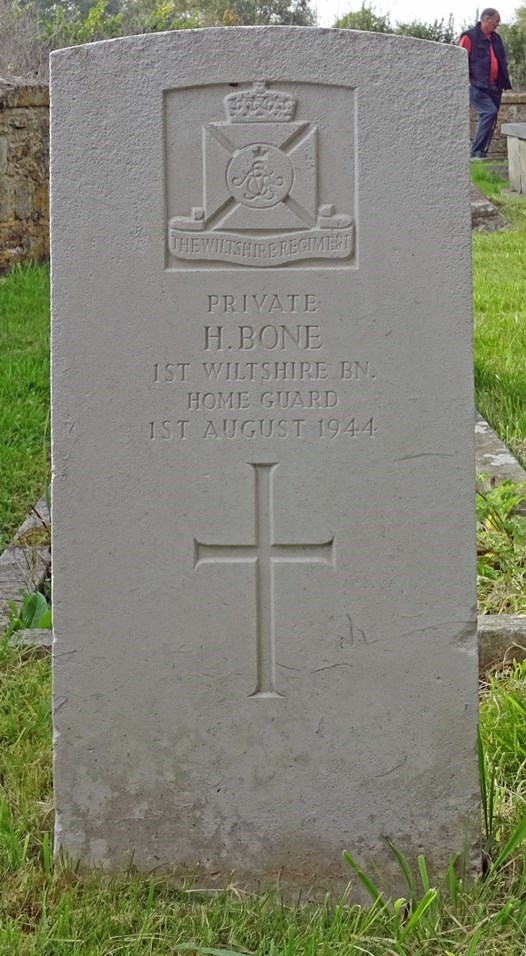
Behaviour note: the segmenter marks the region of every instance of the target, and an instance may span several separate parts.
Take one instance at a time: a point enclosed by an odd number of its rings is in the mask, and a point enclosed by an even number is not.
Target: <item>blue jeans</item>
[[[472,144],[471,157],[482,157],[486,156],[496,125],[502,94],[500,90],[485,90],[470,85],[470,105],[476,111],[478,118],[476,133]]]

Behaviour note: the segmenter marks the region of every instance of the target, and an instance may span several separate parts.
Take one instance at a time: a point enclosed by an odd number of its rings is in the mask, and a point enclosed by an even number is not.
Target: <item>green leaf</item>
[[[458,858],[456,855],[452,855],[449,860],[448,865],[448,872],[449,894],[452,903],[456,906],[458,898],[459,888],[459,880],[458,880],[455,868]]]
[[[407,936],[418,924],[427,910],[437,898],[438,892],[436,889],[430,889],[425,895],[420,902],[401,933],[398,938],[400,942],[403,942]]]
[[[466,952],[466,956],[476,956],[477,947],[481,937],[482,933],[482,927],[479,927],[475,932],[471,940]]]
[[[50,629],[52,626],[52,613],[49,607],[39,619],[34,626],[39,629]]]
[[[417,858],[418,867],[424,893],[428,893],[430,889],[430,885],[425,858],[421,853]]]
[[[505,864],[519,845],[526,837],[526,817],[524,817],[518,825],[505,845],[497,856],[495,860],[490,867],[492,871],[497,870]]]
[[[414,901],[416,894],[416,888],[413,874],[407,859],[397,848],[391,839],[392,838],[386,836],[385,838],[390,850],[399,866],[402,872],[410,893],[411,899]]]
[[[373,901],[374,903],[378,903],[379,901],[385,905],[382,893],[375,884],[360,867],[358,863],[353,859],[348,851],[344,851],[343,856],[344,860],[347,864],[355,873],[361,884]]]
[[[24,625],[30,628],[38,627],[38,621],[49,609],[45,596],[36,591],[24,605],[21,617],[27,623]]]

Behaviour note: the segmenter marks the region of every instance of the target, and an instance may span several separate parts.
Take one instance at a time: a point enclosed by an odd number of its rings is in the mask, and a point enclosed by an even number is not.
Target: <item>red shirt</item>
[[[493,34],[486,34],[482,33],[488,40],[490,44],[490,60],[489,83],[496,83],[498,75],[498,63],[497,58],[494,52],[491,38]],[[459,46],[467,50],[469,55],[471,52],[471,40],[466,34],[459,39]]]

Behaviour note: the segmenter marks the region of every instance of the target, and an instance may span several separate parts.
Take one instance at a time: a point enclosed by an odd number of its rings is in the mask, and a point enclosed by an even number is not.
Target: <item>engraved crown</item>
[[[287,122],[293,119],[296,107],[296,99],[289,94],[273,90],[267,90],[265,82],[257,81],[251,90],[233,93],[225,97],[225,106],[227,117],[231,122]]]

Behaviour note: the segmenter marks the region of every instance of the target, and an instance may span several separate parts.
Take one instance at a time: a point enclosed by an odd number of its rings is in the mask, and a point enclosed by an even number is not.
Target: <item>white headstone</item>
[[[405,38],[316,29],[252,28],[178,32],[124,39],[61,51],[52,56],[53,154],[53,348],[55,713],[57,841],[72,858],[107,866],[167,867],[221,883],[233,872],[238,882],[339,887],[348,880],[341,851],[387,866],[386,834],[411,858],[423,851],[439,867],[471,837],[479,820],[475,739],[477,695],[474,552],[473,418],[466,66],[460,49]]]

